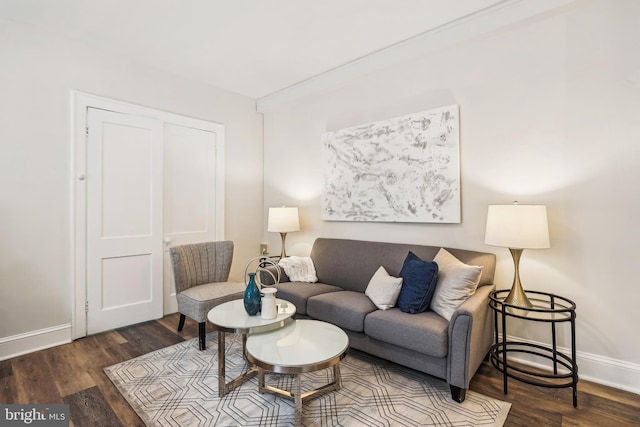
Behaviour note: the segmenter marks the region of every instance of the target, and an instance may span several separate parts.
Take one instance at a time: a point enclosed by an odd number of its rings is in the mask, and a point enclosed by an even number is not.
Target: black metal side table
[[[494,312],[495,320],[495,343],[491,346],[489,354],[493,366],[503,373],[503,381],[504,393],[507,394],[507,379],[510,377],[525,383],[543,387],[560,388],[573,387],[573,406],[577,408],[577,396],[578,368],[576,361],[575,328],[576,308],[575,303],[568,299],[550,293],[533,291],[525,291],[534,308],[526,308],[513,305],[504,302],[510,290],[497,290],[490,294],[489,305]],[[542,345],[520,341],[507,341],[507,317],[512,317],[530,321],[550,323],[551,327],[552,341],[552,346]],[[508,356],[515,353],[530,354],[551,361],[552,370],[547,371],[509,363]],[[571,355],[569,356],[557,350],[556,329],[556,324],[569,321],[571,332]],[[502,330],[502,336],[499,335],[499,325]],[[558,368],[559,364],[563,368],[561,373]]]

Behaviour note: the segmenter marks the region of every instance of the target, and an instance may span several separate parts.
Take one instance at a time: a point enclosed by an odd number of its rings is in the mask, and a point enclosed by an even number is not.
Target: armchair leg
[[[205,339],[206,333],[206,322],[202,322],[200,323],[199,324],[199,350],[202,351],[206,349],[206,341],[205,343],[206,337]]]
[[[459,403],[461,403],[465,400],[466,396],[466,389],[461,388],[456,386],[450,385],[451,395],[453,400]]]
[[[180,332],[183,329],[186,317],[184,314],[180,314],[179,322],[177,330],[178,331]]]

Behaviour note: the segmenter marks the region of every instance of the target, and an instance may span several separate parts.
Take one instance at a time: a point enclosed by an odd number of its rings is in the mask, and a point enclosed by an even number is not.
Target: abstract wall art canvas
[[[325,133],[322,137],[323,174],[322,219],[340,221],[415,222],[436,223],[460,223],[459,114],[458,104],[441,108]]]

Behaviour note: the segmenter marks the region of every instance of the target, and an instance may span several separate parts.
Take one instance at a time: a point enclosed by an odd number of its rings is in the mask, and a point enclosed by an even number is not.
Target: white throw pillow
[[[482,267],[464,264],[449,252],[442,247],[433,260],[438,264],[438,277],[435,292],[429,308],[444,318],[450,320],[455,310],[475,292],[481,276],[482,271]]]
[[[384,268],[381,265],[371,279],[366,289],[365,293],[379,309],[386,310],[395,306],[402,286],[403,279],[390,276]]]

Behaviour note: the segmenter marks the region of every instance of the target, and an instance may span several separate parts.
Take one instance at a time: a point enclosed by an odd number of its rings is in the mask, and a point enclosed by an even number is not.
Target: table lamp
[[[489,205],[488,210],[485,237],[485,243],[492,246],[508,247],[512,256],[515,269],[512,287],[504,303],[532,309],[533,305],[529,300],[522,287],[519,272],[519,262],[524,249],[542,249],[550,247],[546,207],[542,205],[521,205],[516,202],[511,205]]]
[[[286,258],[285,242],[287,232],[299,231],[300,229],[299,224],[298,207],[287,207],[284,206],[280,207],[275,207],[269,208],[268,223],[268,232],[280,232],[282,243],[281,258]]]

